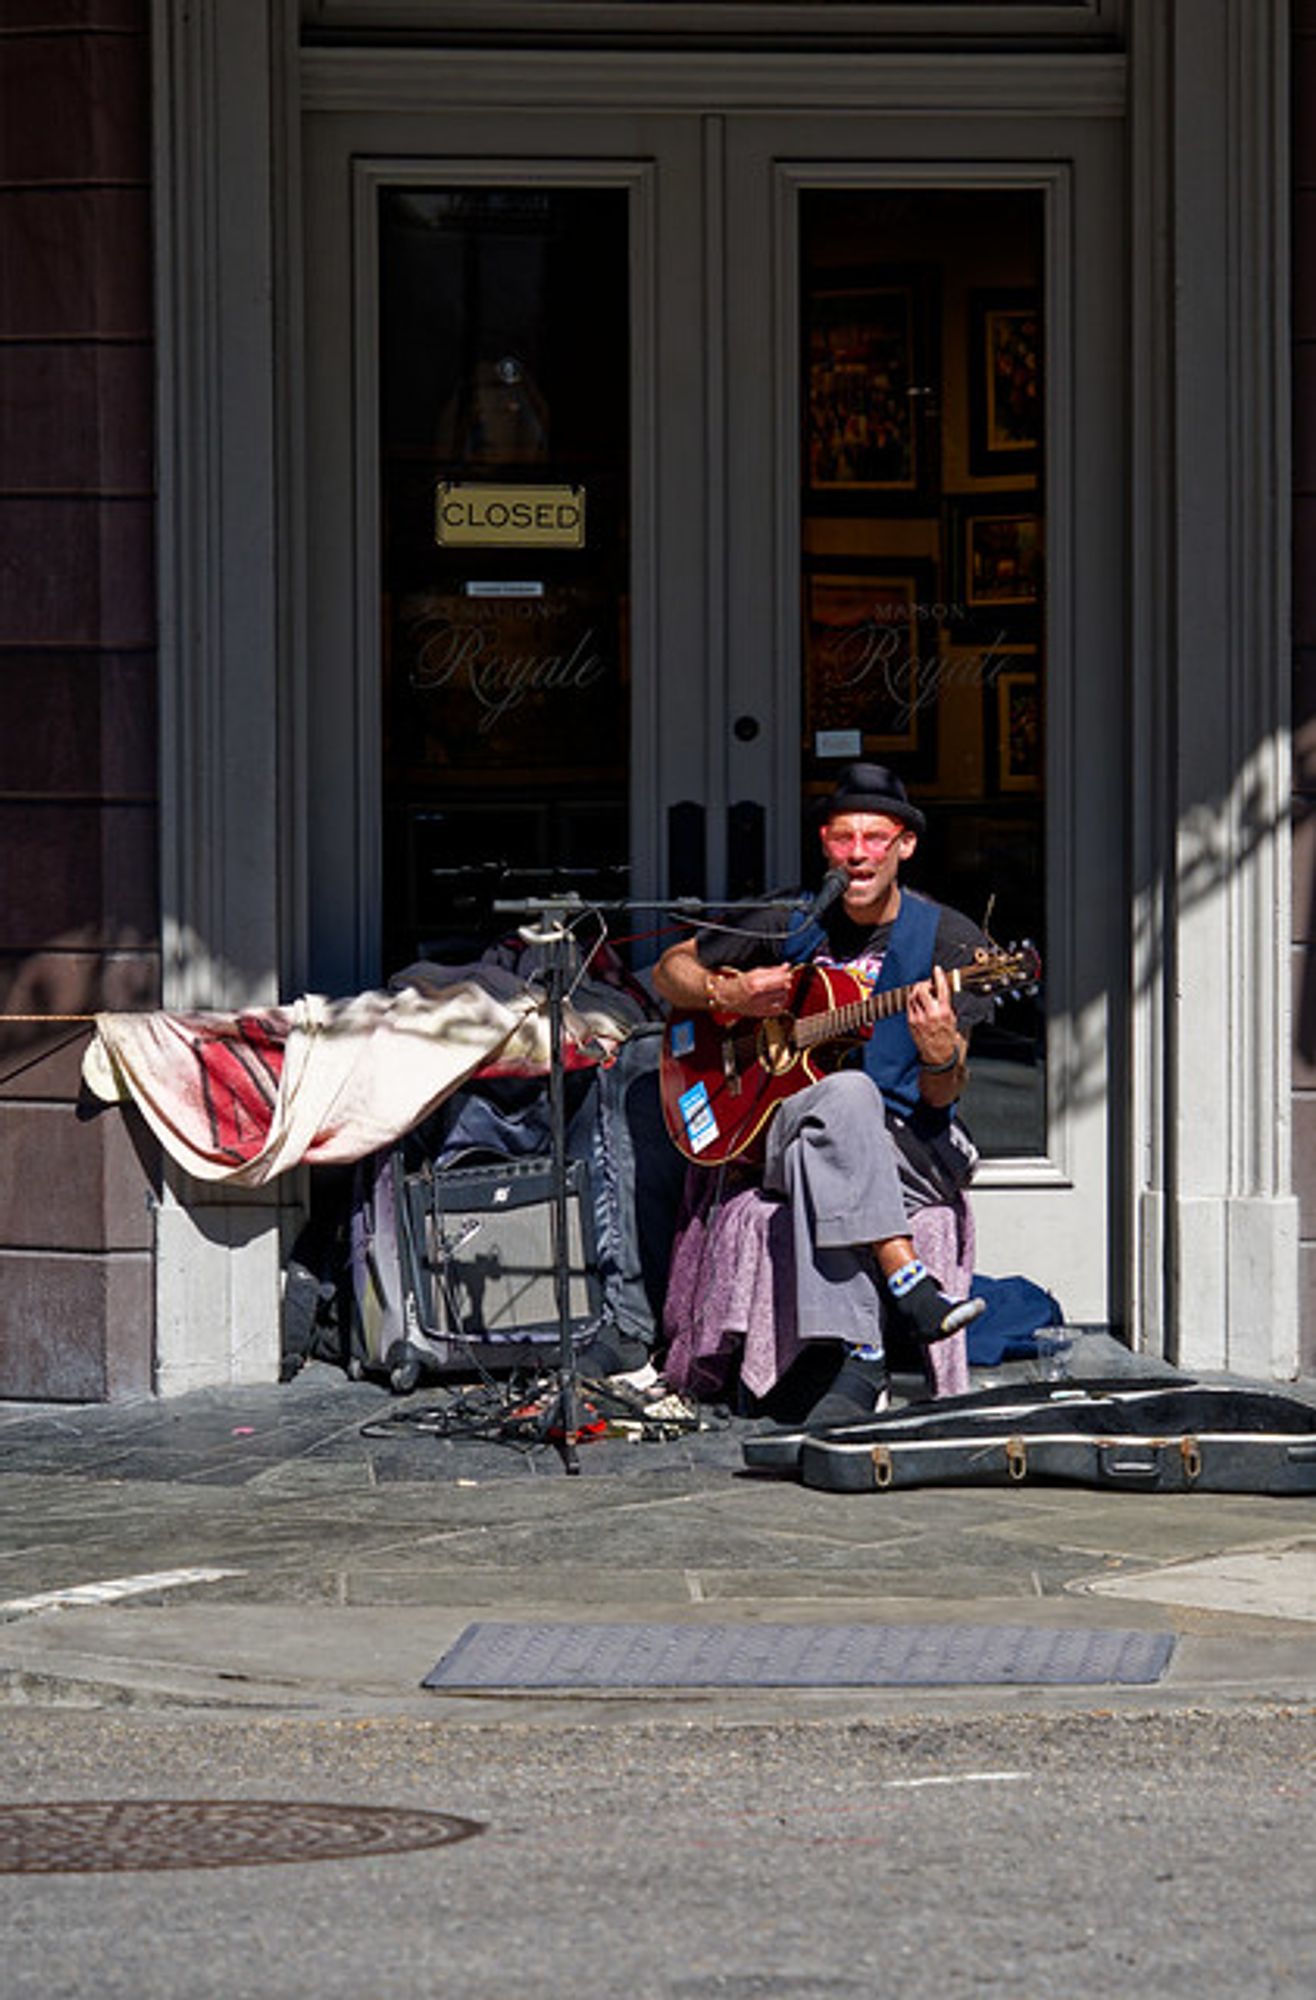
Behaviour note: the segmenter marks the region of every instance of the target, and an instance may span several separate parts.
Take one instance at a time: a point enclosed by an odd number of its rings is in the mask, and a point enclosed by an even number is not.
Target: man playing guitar
[[[880,1288],[920,1342],[943,1340],[984,1309],[981,1301],[951,1301],[915,1254],[909,1220],[920,1207],[954,1198],[970,1178],[978,1156],[954,1113],[967,1076],[968,1035],[992,1003],[953,991],[947,972],[971,964],[989,940],[965,917],[899,885],[899,871],[913,854],[926,822],[896,774],[882,766],[860,762],[846,768],[823,807],[820,832],[831,885],[808,912],[764,909],[743,925],[711,928],[668,949],[653,971],[656,990],[675,1010],[764,1021],[789,1012],[805,964],[842,966],[876,989],[905,988],[900,1011],[879,1022],[861,1048],[861,1063],[809,1081],[774,1107],[764,1135],[763,1185],[791,1202],[800,1337],[838,1344],[838,1374],[807,1420],[815,1428],[862,1421],[885,1399],[886,1370],[881,1337]]]

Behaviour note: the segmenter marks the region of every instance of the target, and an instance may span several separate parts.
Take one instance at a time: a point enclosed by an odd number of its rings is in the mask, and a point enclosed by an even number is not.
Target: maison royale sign
[[[584,548],[585,542],[585,488],[563,484],[537,486],[480,484],[444,481],[437,484],[435,500],[435,541],[442,547]]]

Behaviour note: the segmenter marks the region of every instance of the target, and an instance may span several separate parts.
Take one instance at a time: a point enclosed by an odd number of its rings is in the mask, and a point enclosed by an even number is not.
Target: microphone
[[[828,871],[822,883],[812,899],[805,907],[805,914],[810,921],[816,920],[829,909],[845,892],[849,884],[849,876],[843,868],[835,867]]]

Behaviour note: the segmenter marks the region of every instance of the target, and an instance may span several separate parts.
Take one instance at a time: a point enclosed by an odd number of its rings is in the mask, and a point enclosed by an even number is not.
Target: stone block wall
[[[151,252],[150,0],[7,0],[0,18],[0,851],[0,1009],[6,1014],[77,1014],[158,1004],[160,970],[153,459],[154,357]],[[152,1380],[151,1192],[159,1168],[143,1130],[117,1112],[88,1119],[77,1110],[83,1025],[0,1023],[0,1397],[89,1400],[148,1390]]]

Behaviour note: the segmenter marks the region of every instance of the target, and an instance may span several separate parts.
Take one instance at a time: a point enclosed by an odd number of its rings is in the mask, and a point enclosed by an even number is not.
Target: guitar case
[[[1054,1481],[1127,1491],[1240,1493],[1282,1496],[1316,1494],[1316,1407],[1281,1392],[1184,1380],[1131,1382],[1125,1379],[999,1387],[953,1399],[923,1402],[876,1415],[865,1423],[813,1434],[791,1431],[745,1440],[745,1465],[757,1470],[794,1471],[804,1485],[819,1490],[854,1493],[933,1485],[1008,1485]]]

